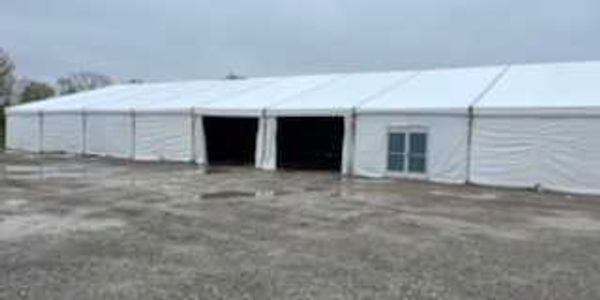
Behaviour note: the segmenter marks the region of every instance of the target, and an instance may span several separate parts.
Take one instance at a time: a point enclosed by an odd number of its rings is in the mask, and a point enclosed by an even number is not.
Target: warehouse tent
[[[340,171],[344,174],[349,173],[351,154],[353,143],[354,108],[364,102],[376,97],[384,91],[400,84],[410,77],[410,73],[400,72],[350,74],[337,76],[324,85],[305,92],[288,100],[268,108],[267,115],[277,118],[276,123],[287,123],[285,134],[289,137],[283,137],[281,133],[277,134],[277,129],[271,130],[271,134],[277,136],[269,138],[270,144],[264,146],[270,149],[276,149],[276,161],[289,165],[302,166],[314,166],[317,158],[326,166],[341,166]],[[325,139],[312,139],[310,134],[303,134],[307,129],[317,127],[322,124],[321,131],[329,131],[331,145],[322,144],[329,142]],[[298,156],[294,153],[301,152],[298,145],[304,145],[320,152],[309,155]],[[342,130],[338,129],[340,117],[343,122]],[[338,141],[342,141],[342,147],[338,147],[334,144]],[[323,158],[329,158],[329,162],[324,163]],[[302,140],[293,141],[294,137]],[[275,128],[280,124],[274,124]],[[285,140],[294,142],[282,142]]]
[[[600,146],[597,131],[600,126],[600,107],[598,82],[600,78],[600,62],[588,62],[460,69],[354,74],[342,74],[237,80],[207,80],[179,83],[120,85],[7,108],[7,148],[38,152],[57,151],[103,155],[141,160],[192,161],[203,165],[217,152],[216,162],[222,159],[249,163],[253,160],[257,168],[274,169],[278,167],[317,166],[339,170],[343,173],[374,177],[408,177],[455,183],[464,182],[515,187],[539,187],[561,191],[600,194]]]
[[[597,135],[600,125],[600,63],[596,62],[512,66],[491,92],[476,105],[475,110],[472,161],[472,181],[481,184],[515,187],[538,187],[561,191],[600,194],[600,140]]]
[[[265,88],[275,81],[269,78],[261,78],[250,80],[241,80],[217,81],[205,89],[201,89],[195,92],[179,94],[168,101],[154,102],[139,106],[135,112],[135,158],[140,160],[194,161],[203,165],[207,162],[204,130],[201,115],[196,113],[196,108],[200,108],[204,105],[222,100],[255,90]]]
[[[255,152],[254,161],[257,168],[272,170],[276,168],[276,158],[274,145],[276,134],[276,119],[272,116],[267,116],[265,112],[267,108],[328,84],[339,75],[317,75],[315,76],[302,76],[274,79],[273,83],[261,89],[257,89],[218,101],[206,104],[197,112],[205,117],[221,117],[223,124],[231,123],[238,124],[243,124],[245,119],[251,119],[258,120],[258,128],[253,135],[256,140],[255,144],[246,142],[245,145],[236,145],[235,138],[224,146],[231,147],[242,146],[253,147]],[[236,132],[245,134],[237,139],[245,141],[244,135],[253,133],[239,128]],[[211,128],[206,128],[206,135],[216,135],[209,132]],[[218,146],[212,151],[218,151]],[[213,127],[216,131],[219,127]]]
[[[200,82],[170,83],[161,84],[141,85],[142,89],[138,88],[136,93],[123,93],[101,102],[86,106],[84,110],[86,146],[85,154],[102,155],[123,158],[135,158],[135,119],[136,109],[145,105],[167,102],[174,98],[184,94],[196,93],[202,90],[210,89],[216,82],[210,81]]]
[[[373,177],[394,176],[424,178],[435,181],[455,183],[465,182],[467,177],[467,158],[469,116],[468,115],[470,105],[485,93],[502,73],[503,68],[499,67],[423,71],[413,76],[403,84],[358,107],[358,117],[353,172],[357,175]],[[424,157],[411,154],[409,142],[410,134],[416,137],[423,136]],[[401,137],[399,150],[393,150],[392,139],[397,136]]]
[[[94,102],[103,101],[119,94],[130,92],[136,88],[125,85],[118,85],[103,89],[53,98],[48,100],[31,103],[8,108],[7,113],[8,130],[7,145],[8,149],[19,149],[37,152],[43,151],[48,152],[56,151],[76,153],[81,153],[83,149],[83,121],[81,112],[84,106]]]

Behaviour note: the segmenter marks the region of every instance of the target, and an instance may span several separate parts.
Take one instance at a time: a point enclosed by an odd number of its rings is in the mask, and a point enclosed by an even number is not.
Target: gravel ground
[[[600,299],[600,198],[463,186],[451,186],[409,181],[349,179],[325,172],[262,172],[247,167],[205,169],[183,164],[143,164],[93,158],[80,158],[55,155],[42,157],[12,153],[0,155],[0,299],[516,299]]]

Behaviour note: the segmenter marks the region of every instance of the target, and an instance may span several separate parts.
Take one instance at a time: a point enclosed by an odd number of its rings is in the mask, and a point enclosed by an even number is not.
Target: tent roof
[[[256,116],[262,114],[263,110],[270,107],[287,101],[288,100],[328,84],[340,75],[317,75],[313,76],[302,76],[274,79],[272,83],[266,86],[243,93],[224,99],[203,105],[203,110],[205,114],[222,115],[245,115]]]
[[[347,113],[364,102],[378,96],[384,91],[402,83],[411,76],[411,72],[388,72],[386,73],[378,73],[350,74],[338,75],[331,79],[327,84],[305,92],[297,96],[269,108],[268,112],[275,115],[338,114]]]
[[[95,111],[105,111],[110,112],[136,109],[137,110],[147,107],[153,107],[158,106],[162,103],[169,102],[179,98],[183,95],[196,94],[212,89],[218,84],[214,81],[198,81],[194,82],[176,83],[152,84],[140,85],[141,88],[126,93],[122,93],[111,98],[110,101],[103,101],[91,104],[85,107],[86,110]]]
[[[591,108],[600,108],[600,62],[584,62],[580,63],[567,63],[511,66],[506,73],[486,96],[476,106],[477,111],[512,111],[519,110],[525,112],[559,111],[563,109],[564,111]]]
[[[161,101],[155,101],[147,103],[136,108],[136,110],[143,111],[159,111],[188,110],[192,108],[198,108],[213,102],[223,100],[258,89],[264,88],[275,81],[271,78],[258,78],[250,80],[231,80],[213,81],[207,84],[207,82],[201,82],[186,92],[179,93],[167,99],[161,99]]]
[[[79,110],[91,103],[96,102],[105,101],[116,96],[130,93],[141,90],[140,86],[126,85],[115,85],[91,91],[80,92],[80,93],[56,97],[41,101],[18,105],[8,108],[9,113],[33,112],[55,110]]]
[[[459,110],[466,113],[467,109],[488,89],[503,71],[504,67],[488,67],[482,68],[437,70],[420,72],[408,80],[361,106],[357,111],[364,112],[408,111],[419,110],[438,111]]]
[[[396,72],[340,74],[271,78],[257,78],[242,80],[206,80],[170,83],[117,85],[93,91],[58,97],[8,108],[8,113],[36,113],[40,111],[127,111],[131,110],[152,112],[183,111],[195,108],[209,114],[226,115],[259,115],[264,111],[272,115],[335,115],[346,114],[355,109],[361,112],[425,111],[460,111],[464,113],[468,107],[474,105],[477,111],[492,113],[507,112],[512,114],[553,111],[588,113],[600,113],[600,62],[579,62],[512,66],[507,68],[499,66],[493,67]]]

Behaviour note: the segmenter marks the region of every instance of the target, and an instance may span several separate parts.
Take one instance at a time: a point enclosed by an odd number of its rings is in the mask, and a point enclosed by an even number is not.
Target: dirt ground
[[[600,198],[391,180],[348,179],[327,172],[261,172],[248,167],[203,169],[186,164],[144,164],[94,158],[0,154],[0,299],[516,299],[600,299]]]

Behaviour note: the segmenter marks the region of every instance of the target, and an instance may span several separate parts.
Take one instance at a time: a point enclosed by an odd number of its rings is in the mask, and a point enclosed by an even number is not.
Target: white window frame
[[[429,131],[427,127],[423,126],[393,126],[388,128],[385,139],[385,166],[386,174],[391,177],[411,178],[418,179],[425,179],[428,177],[429,171],[430,150]],[[425,135],[426,143],[426,151],[424,155],[425,172],[413,172],[409,171],[410,149],[410,136],[415,133]],[[392,134],[405,134],[404,170],[401,171],[389,169],[389,160],[390,154],[389,150],[390,136]]]

